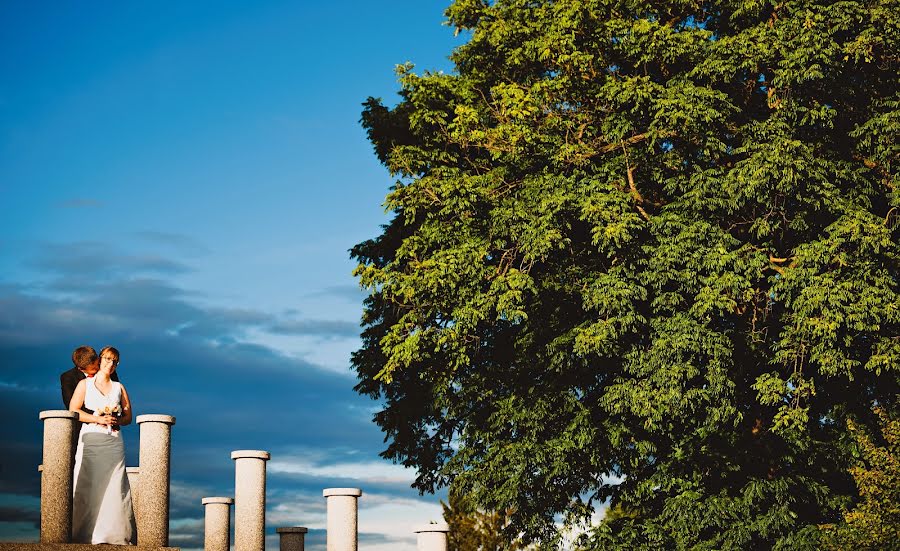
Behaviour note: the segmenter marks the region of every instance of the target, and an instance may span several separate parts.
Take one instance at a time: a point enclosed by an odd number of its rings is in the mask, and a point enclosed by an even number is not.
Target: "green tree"
[[[850,431],[859,453],[859,464],[850,469],[862,499],[855,509],[844,514],[844,522],[826,527],[825,548],[835,550],[852,549],[860,551],[882,551],[900,549],[900,419],[890,419],[883,410],[877,409],[877,413],[881,419],[881,435],[884,443],[880,447],[877,441],[863,431],[852,421],[848,421]]]
[[[383,456],[419,470],[414,486],[425,493],[450,484],[483,510],[511,510],[508,532],[549,546],[559,541],[561,528],[587,527],[581,547],[611,549],[811,549],[819,546],[820,524],[835,522],[859,497],[849,469],[853,462],[847,419],[868,430],[877,427],[874,404],[896,413],[900,383],[900,319],[897,174],[900,119],[900,5],[897,0],[841,1],[744,0],[457,0],[446,11],[449,23],[468,38],[452,55],[453,75],[400,68],[400,102],[392,107],[370,97],[361,117],[376,153],[397,180],[385,202],[393,217],[379,236],[352,248],[361,284],[370,290],[363,317],[363,344],[353,357],[359,391],[384,405],[374,418],[387,436]],[[589,527],[592,511],[606,500],[626,514]]]
[[[502,531],[509,523],[508,513],[504,512],[485,512],[468,506],[462,498],[451,491],[447,503],[442,502],[444,518],[450,530],[448,537],[448,551],[518,551],[524,548],[517,539],[511,539]]]

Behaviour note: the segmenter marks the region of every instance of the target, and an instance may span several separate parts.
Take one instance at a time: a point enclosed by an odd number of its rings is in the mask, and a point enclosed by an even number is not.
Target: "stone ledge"
[[[93,545],[89,544],[60,544],[38,543],[22,543],[0,542],[0,551],[180,551],[179,547],[132,546],[104,544]]]

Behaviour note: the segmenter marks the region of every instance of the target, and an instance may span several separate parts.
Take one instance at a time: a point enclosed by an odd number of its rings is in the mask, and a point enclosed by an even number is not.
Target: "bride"
[[[80,380],[68,408],[79,413],[79,419],[82,423],[75,457],[72,542],[80,543],[134,544],[136,532],[131,493],[125,470],[124,446],[121,437],[120,427],[132,422],[132,407],[123,384],[110,380],[119,363],[119,351],[112,347],[105,347],[100,354],[100,369],[94,377]],[[94,414],[87,413],[84,408],[93,410]]]

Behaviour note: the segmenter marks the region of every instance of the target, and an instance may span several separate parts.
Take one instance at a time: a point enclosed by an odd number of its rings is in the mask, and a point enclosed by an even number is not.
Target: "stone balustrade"
[[[307,527],[280,527],[275,530],[279,535],[280,539],[279,544],[279,551],[304,551],[305,547],[305,536],[308,531]]]
[[[78,413],[66,410],[50,410],[40,412],[39,419],[43,421],[43,453],[41,475],[41,496],[40,543],[67,543],[71,540],[72,520],[74,457],[72,453],[76,432]]]
[[[326,499],[326,551],[358,551],[358,498],[363,494],[359,488],[330,488],[323,490],[323,495]]]
[[[266,462],[271,457],[269,452],[258,450],[238,450],[231,453],[235,466],[235,497],[207,497],[200,500],[205,509],[205,551],[229,551],[231,543],[231,504],[235,509],[234,551],[265,551]],[[138,528],[138,545],[144,547],[168,548],[171,433],[175,420],[171,415],[139,415],[136,420],[140,430],[140,467],[126,467]],[[64,410],[40,411],[40,418],[44,423],[43,463],[37,468],[41,475],[41,513],[40,544],[65,544],[71,541],[74,450],[78,431],[77,413]],[[326,501],[326,551],[358,551],[358,499],[363,495],[359,488],[328,488],[322,491]],[[422,525],[416,528],[418,551],[447,551],[449,527],[444,523]],[[308,528],[299,526],[277,527],[280,551],[303,551]]]
[[[449,526],[445,523],[432,523],[419,526],[414,531],[417,535],[417,551],[448,551],[448,540]]]
[[[126,475],[131,492],[133,510],[136,520],[138,516],[138,498],[137,494],[140,477],[140,467],[126,467]]]
[[[169,415],[152,414],[136,416],[136,422],[140,428],[139,466],[141,470],[137,488],[137,505],[135,509],[138,534],[138,545],[145,546],[168,547],[171,438],[171,428],[175,423],[175,418]]]
[[[240,450],[232,452],[231,457],[235,462],[235,551],[265,551],[265,544],[266,463],[270,458],[269,452],[260,450]]]
[[[229,497],[205,497],[201,501],[205,508],[205,518],[204,551],[229,551],[230,547],[230,520],[231,506],[235,500]]]

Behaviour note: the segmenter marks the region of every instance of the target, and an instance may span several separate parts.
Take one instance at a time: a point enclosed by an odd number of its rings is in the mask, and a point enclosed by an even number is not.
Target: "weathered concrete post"
[[[448,551],[448,538],[449,526],[445,523],[438,523],[436,524],[427,524],[417,527],[414,531],[417,535],[417,551]]]
[[[275,530],[280,535],[280,551],[304,551],[305,547],[305,536],[308,531],[307,527],[280,527]]]
[[[234,551],[265,551],[265,543],[266,461],[270,460],[270,452],[258,450],[239,450],[232,452],[231,456],[235,463],[235,538]]]
[[[230,547],[230,506],[234,503],[234,499],[229,497],[207,497],[200,500],[205,507],[205,528],[204,551],[229,551]]]
[[[77,438],[76,427],[80,428],[77,421],[78,413],[65,410],[49,410],[40,412],[39,419],[43,421],[43,458],[41,472],[41,496],[40,543],[69,543],[71,539],[72,519],[74,458],[72,453],[73,441]]]
[[[358,551],[358,499],[362,494],[362,490],[355,488],[331,488],[323,490],[323,495],[326,499],[326,551]]]
[[[137,489],[138,489],[140,469],[139,467],[126,467],[126,473],[132,497],[132,506],[136,520],[138,518]]]
[[[171,438],[171,427],[176,423],[173,416],[157,414],[138,415],[136,421],[140,428],[139,466],[140,470],[136,495],[137,503],[135,508],[138,540],[138,546],[168,547]]]

